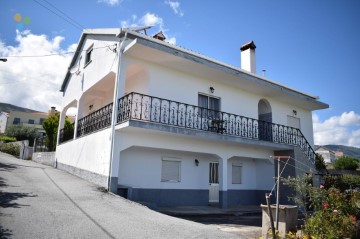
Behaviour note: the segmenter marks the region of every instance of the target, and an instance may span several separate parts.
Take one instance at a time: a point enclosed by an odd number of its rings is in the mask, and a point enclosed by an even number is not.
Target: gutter
[[[125,33],[123,40],[120,39],[119,44],[119,55],[118,60],[117,75],[114,88],[114,92],[113,105],[112,112],[111,133],[111,139],[110,160],[109,166],[108,187],[108,191],[110,192],[117,193],[117,188],[115,189],[110,186],[113,184],[115,184],[113,183],[111,175],[113,167],[113,163],[115,154],[114,150],[115,142],[114,137],[115,139],[115,132],[116,116],[118,105],[118,92],[119,84],[121,77],[121,62],[123,51],[124,53],[123,45],[126,40],[128,32],[126,30]],[[121,27],[119,35],[116,36],[120,38],[121,32],[125,31]],[[117,186],[118,182],[116,182]]]

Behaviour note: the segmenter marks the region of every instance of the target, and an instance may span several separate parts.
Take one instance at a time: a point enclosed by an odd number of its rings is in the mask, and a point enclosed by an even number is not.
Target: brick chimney
[[[256,47],[253,41],[251,41],[241,46],[240,51],[241,49],[241,69],[256,74],[256,64],[255,49]]]

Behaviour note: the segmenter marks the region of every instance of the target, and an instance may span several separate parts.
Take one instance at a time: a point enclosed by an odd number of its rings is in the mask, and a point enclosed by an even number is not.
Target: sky
[[[261,75],[264,68],[267,78],[309,94],[320,97],[319,100],[330,105],[329,109],[313,111],[313,121],[315,145],[338,144],[360,147],[360,13],[360,0],[276,0],[272,1],[262,0],[226,0],[222,1],[208,0],[80,0],[0,0],[0,58],[8,58],[7,62],[0,62],[0,102],[13,104],[45,112],[53,105],[60,109],[62,95],[59,90],[72,56],[69,52],[74,51],[83,28],[114,28],[149,25],[154,26],[147,32],[150,36],[162,30],[167,37],[166,41],[234,66],[240,67],[240,46],[252,40],[256,46],[257,73]]]

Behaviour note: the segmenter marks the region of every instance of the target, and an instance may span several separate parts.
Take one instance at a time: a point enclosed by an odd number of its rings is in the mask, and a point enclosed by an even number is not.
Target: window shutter
[[[181,162],[179,161],[166,160],[162,160],[162,170],[161,181],[164,182],[180,182],[180,170]]]
[[[235,184],[241,184],[242,182],[241,177],[242,179],[242,166],[240,165],[233,164],[232,167],[232,183]]]

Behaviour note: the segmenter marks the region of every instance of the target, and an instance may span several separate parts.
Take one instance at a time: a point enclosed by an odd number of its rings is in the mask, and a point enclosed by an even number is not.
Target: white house
[[[319,147],[315,152],[323,156],[324,161],[326,165],[331,164],[333,164],[335,162],[336,158],[335,152],[334,152],[323,147]]]
[[[277,83],[256,74],[255,69],[255,44],[251,42],[241,47],[242,69],[228,65],[192,51],[165,42],[161,33],[151,37],[141,33],[140,29],[95,29],[83,31],[77,49],[61,87],[63,97],[56,157],[57,167],[66,170],[119,193],[127,198],[157,206],[205,205],[218,202],[220,207],[243,204],[243,205],[258,204],[264,199],[264,193],[269,191],[274,184],[275,165],[270,155],[288,155],[295,158],[287,171],[293,174],[313,166],[314,157],[313,144],[312,111],[327,108],[327,104],[320,102],[318,98]],[[74,137],[69,138],[63,137],[64,118],[71,107],[76,113]]]
[[[8,117],[9,117],[8,113],[4,112],[0,112],[0,133],[4,133],[6,129],[7,125]]]

